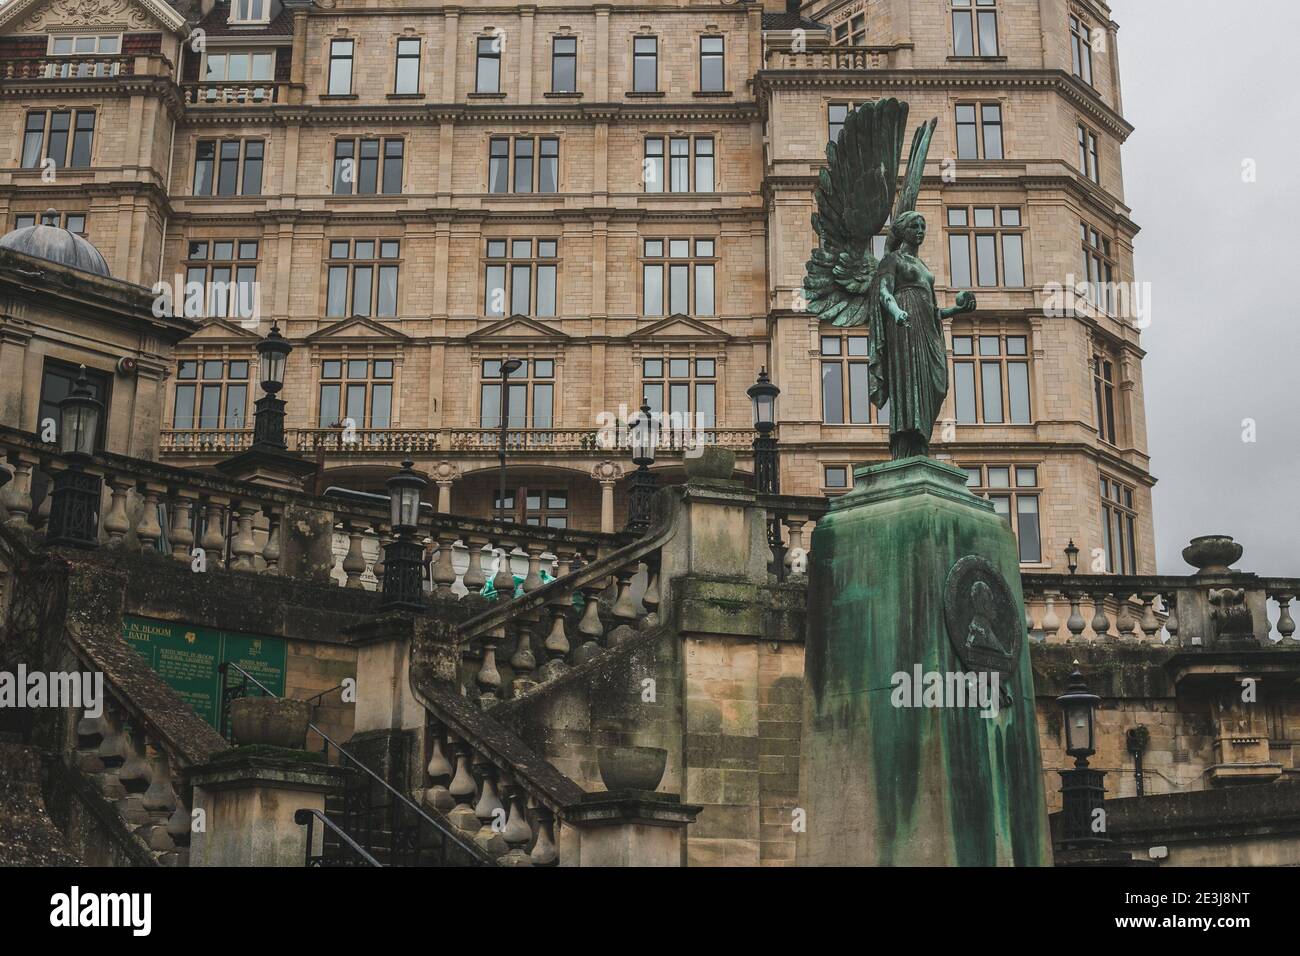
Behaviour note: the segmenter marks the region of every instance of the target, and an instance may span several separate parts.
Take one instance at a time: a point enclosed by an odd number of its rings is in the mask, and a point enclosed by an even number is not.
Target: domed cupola
[[[60,217],[55,209],[48,209],[38,224],[16,229],[0,237],[0,248],[10,250],[97,275],[110,277],[110,272],[104,257],[91,242],[57,225]]]

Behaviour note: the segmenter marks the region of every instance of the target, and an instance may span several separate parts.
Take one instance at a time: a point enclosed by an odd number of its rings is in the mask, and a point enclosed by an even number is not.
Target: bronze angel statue
[[[895,98],[862,105],[850,112],[836,141],[827,145],[828,168],[821,171],[812,223],[821,241],[808,263],[803,292],[809,311],[838,327],[868,326],[868,398],[880,409],[889,401],[891,458],[927,455],[933,428],[948,389],[947,357],[941,319],[975,310],[976,302],[970,291],[958,294],[956,308],[939,309],[934,290],[934,276],[918,256],[927,228],[924,217],[915,210],[929,145],[938,120],[931,119],[916,130],[901,191],[898,176],[909,109]],[[875,259],[871,241],[892,217],[883,258]]]

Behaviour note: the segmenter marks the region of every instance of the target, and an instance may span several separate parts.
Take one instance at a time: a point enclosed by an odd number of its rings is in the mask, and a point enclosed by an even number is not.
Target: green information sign
[[[219,663],[230,662],[237,664],[277,695],[284,696],[287,655],[287,645],[284,639],[209,629],[182,623],[127,616],[123,618],[122,636],[152,667],[204,720],[217,729],[220,704],[221,675],[218,670]],[[237,684],[243,678],[236,672],[231,674],[231,684]]]

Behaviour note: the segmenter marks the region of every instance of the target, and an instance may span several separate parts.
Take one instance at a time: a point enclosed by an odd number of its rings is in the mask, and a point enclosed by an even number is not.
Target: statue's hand
[[[900,309],[895,309],[893,316],[895,321],[898,325],[906,327],[910,324],[909,319],[909,315],[907,311]]]
[[[956,299],[956,303],[959,310],[963,313],[967,313],[975,311],[977,307],[976,297],[972,292],[964,291],[959,293]]]

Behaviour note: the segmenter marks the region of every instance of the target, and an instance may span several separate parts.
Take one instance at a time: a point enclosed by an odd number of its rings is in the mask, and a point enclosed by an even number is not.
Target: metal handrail
[[[412,801],[394,788],[386,781],[326,734],[310,720],[307,727],[318,734],[328,745],[333,747],[397,799],[447,838],[482,862],[492,862],[491,858],[480,847],[463,839],[451,829],[425,812]],[[224,662],[220,668],[233,668],[259,688],[269,697],[280,699],[272,691],[236,663],[232,662]]]
[[[312,859],[313,818],[320,820],[323,825],[335,833],[341,840],[370,866],[382,868],[382,864],[355,841],[345,832],[320,811],[309,808],[300,808],[294,812],[294,823],[307,827],[306,850],[306,865],[310,867]],[[322,844],[322,862],[324,857],[324,848]]]

